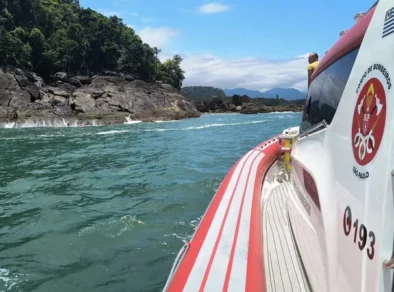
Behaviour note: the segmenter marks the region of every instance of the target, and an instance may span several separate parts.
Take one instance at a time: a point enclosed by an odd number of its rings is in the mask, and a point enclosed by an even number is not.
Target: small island
[[[246,95],[234,95],[231,97],[227,96],[223,90],[218,88],[203,86],[192,86],[190,87],[184,87],[182,90],[188,98],[190,98],[196,106],[199,112],[206,113],[215,113],[238,112],[242,114],[252,114],[274,112],[286,112],[284,111],[298,112],[303,111],[305,99],[286,100],[277,96],[274,98],[270,98],[258,97],[252,98]]]

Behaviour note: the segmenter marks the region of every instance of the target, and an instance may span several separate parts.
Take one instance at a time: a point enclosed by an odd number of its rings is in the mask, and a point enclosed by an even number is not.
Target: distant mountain
[[[293,88],[274,88],[269,90],[262,93],[264,97],[269,98],[275,98],[278,94],[279,98],[282,98],[288,100],[304,99],[306,95],[306,93],[305,93]]]
[[[254,90],[250,90],[243,88],[236,88],[234,89],[225,89],[223,90],[224,92],[227,96],[240,95],[246,95],[253,98],[259,97],[263,97],[263,93],[259,91]]]
[[[233,89],[223,89],[224,93],[228,96],[239,95],[246,95],[252,98],[262,97],[269,98],[276,98],[277,95],[281,98],[288,100],[304,99],[306,94],[307,93],[305,93],[293,88],[274,88],[264,92],[262,92],[255,90],[250,90],[243,88],[237,88]]]
[[[207,100],[211,99],[215,97],[225,98],[226,96],[222,89],[212,87],[204,86],[190,86],[188,87],[183,87],[182,90],[186,96],[192,100]]]

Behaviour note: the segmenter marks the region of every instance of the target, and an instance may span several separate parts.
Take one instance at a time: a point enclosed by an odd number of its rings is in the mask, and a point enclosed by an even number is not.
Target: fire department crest
[[[364,166],[370,163],[374,158],[378,150],[381,143],[384,131],[386,118],[386,96],[384,88],[381,82],[376,78],[370,78],[364,85],[359,93],[354,112],[352,127],[352,136],[353,152],[355,160],[360,166]]]

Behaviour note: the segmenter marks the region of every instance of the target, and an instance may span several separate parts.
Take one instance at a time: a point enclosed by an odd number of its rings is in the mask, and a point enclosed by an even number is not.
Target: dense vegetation
[[[198,101],[202,101],[211,99],[215,97],[223,98],[227,98],[223,90],[218,88],[211,87],[205,86],[191,86],[187,87],[181,88],[186,96],[192,100]]]
[[[182,88],[182,89],[186,96],[196,103],[207,101],[215,100],[220,99],[224,102],[233,104],[239,106],[245,103],[251,102],[267,106],[275,106],[298,105],[304,105],[305,99],[288,100],[281,98],[278,96],[275,98],[252,98],[246,95],[234,95],[231,97],[226,96],[226,95],[222,89],[212,87],[200,86],[190,86]]]
[[[108,18],[90,9],[84,9],[80,7],[79,0],[0,0],[0,66],[10,65],[31,70],[44,77],[48,77],[55,72],[62,71],[75,74],[88,74],[106,71],[113,71],[129,73],[140,79],[149,81],[158,80],[171,84],[180,89],[184,78],[184,73],[180,67],[181,57],[177,56],[162,63],[158,60],[159,49],[151,47],[143,42],[133,29],[125,25],[120,18],[113,16]]]

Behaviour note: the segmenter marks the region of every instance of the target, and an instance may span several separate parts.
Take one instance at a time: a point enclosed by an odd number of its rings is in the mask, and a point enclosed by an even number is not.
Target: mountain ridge
[[[301,99],[305,98],[306,93],[294,88],[286,88],[276,87],[269,90],[262,92],[255,90],[250,90],[245,88],[223,89],[223,90],[227,96],[240,95],[246,95],[253,98],[263,97],[268,98],[274,98],[278,95],[279,98],[282,98],[288,100],[292,100]]]

